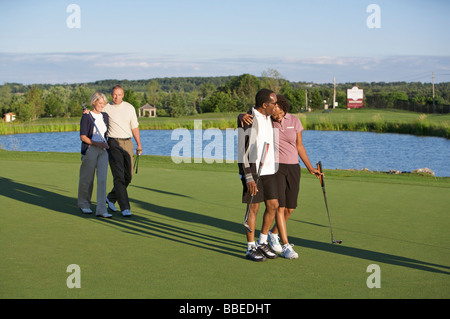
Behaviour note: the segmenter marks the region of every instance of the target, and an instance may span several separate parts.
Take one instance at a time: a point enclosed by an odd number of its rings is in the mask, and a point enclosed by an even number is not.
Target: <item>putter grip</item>
[[[322,165],[320,160],[317,164],[317,167],[320,173],[324,172],[322,170]],[[324,187],[324,179],[322,174],[319,178],[320,180],[321,186]]]

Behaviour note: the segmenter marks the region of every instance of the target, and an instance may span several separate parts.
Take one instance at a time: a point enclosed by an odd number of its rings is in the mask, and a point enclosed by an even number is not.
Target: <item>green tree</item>
[[[134,91],[130,89],[125,89],[124,94],[123,101],[125,101],[133,105],[135,109],[136,112],[138,113],[139,108],[141,107],[140,103]]]
[[[182,116],[187,114],[186,109],[186,104],[185,100],[181,94],[177,92],[172,92],[174,93],[169,94],[169,105],[168,103],[169,112],[170,116],[175,117],[177,117]]]
[[[186,94],[186,103],[187,115],[194,115],[198,113],[198,109],[200,98],[200,92],[196,90],[194,90]]]
[[[201,84],[199,88],[200,92],[200,99],[203,100],[209,97],[216,91],[216,87],[210,82],[206,82],[206,83]]]
[[[19,105],[17,111],[17,116],[20,120],[25,121],[29,121],[35,119],[35,108],[32,104],[28,103],[23,103]]]
[[[237,99],[233,99],[231,92],[225,92],[219,91],[216,92],[208,98],[201,102],[200,107],[203,112],[228,112],[237,111],[237,107],[238,101]]]
[[[289,101],[291,106],[291,113],[296,113],[300,111],[302,107],[304,107],[306,102],[305,99],[305,91],[302,89],[296,89],[294,90],[292,86],[289,82],[285,81],[282,85],[280,89],[280,94],[284,95]]]
[[[323,104],[323,99],[319,91],[320,90],[314,89],[309,92],[310,105],[309,103],[309,106],[313,109],[318,109],[322,108]]]
[[[25,95],[25,101],[33,110],[33,119],[37,119],[39,117],[44,114],[44,106],[45,104],[43,98],[43,90],[38,88],[36,85],[32,85]]]
[[[222,92],[231,94],[233,100],[233,110],[238,111],[246,111],[254,105],[255,96],[261,86],[261,81],[253,75],[248,74],[244,74],[231,80],[227,82],[225,86],[221,88]]]
[[[10,110],[10,105],[12,96],[10,87],[8,84],[4,84],[6,85],[0,86],[0,117],[1,117]]]
[[[67,89],[61,86],[52,86],[48,91],[45,97],[45,107],[44,105],[45,116],[55,117],[59,117],[64,116],[67,112],[68,108],[67,101],[68,94],[69,94]]]
[[[25,96],[23,95],[16,95],[16,94],[12,96],[10,104],[10,111],[16,113],[18,118],[20,119],[19,112],[20,114],[19,110],[21,105],[25,104]]]
[[[281,82],[284,82],[280,74],[277,70],[269,68],[265,71],[263,71],[261,75],[263,79],[262,82],[262,87],[267,88],[277,93],[279,92],[281,86]]]
[[[156,106],[160,97],[160,89],[161,87],[158,81],[154,80],[148,82],[146,88],[147,86],[147,100],[152,106]]]
[[[82,115],[82,106],[85,102],[88,107],[90,103],[90,97],[94,92],[95,91],[90,89],[86,86],[76,86],[70,94],[68,105],[68,116],[75,116],[77,117]]]

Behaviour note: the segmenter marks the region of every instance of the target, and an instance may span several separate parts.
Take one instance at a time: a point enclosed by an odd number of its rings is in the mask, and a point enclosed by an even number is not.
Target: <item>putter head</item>
[[[332,240],[332,244],[342,244],[342,240]]]
[[[252,231],[249,226],[246,222],[243,222],[242,224],[246,229],[248,232],[252,233]]]

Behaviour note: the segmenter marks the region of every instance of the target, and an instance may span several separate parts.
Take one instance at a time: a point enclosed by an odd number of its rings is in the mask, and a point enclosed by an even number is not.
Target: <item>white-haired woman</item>
[[[95,92],[91,97],[90,103],[93,107],[92,111],[87,114],[83,114],[80,123],[81,155],[81,162],[79,178],[78,197],[78,206],[83,213],[88,214],[93,213],[90,208],[95,174],[97,174],[97,199],[96,216],[108,218],[113,216],[107,212],[106,201],[106,187],[108,164],[108,155],[107,150],[109,147],[106,141],[106,135],[109,125],[109,115],[102,111],[107,102],[106,96],[100,92]]]

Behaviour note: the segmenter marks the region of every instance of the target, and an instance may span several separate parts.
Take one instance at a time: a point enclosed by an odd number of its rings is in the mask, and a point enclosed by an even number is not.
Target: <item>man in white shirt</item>
[[[107,104],[104,110],[109,116],[108,142],[110,149],[110,153],[109,162],[113,178],[114,187],[108,195],[106,199],[109,208],[113,211],[118,211],[113,203],[118,202],[123,216],[131,216],[127,187],[131,181],[133,168],[133,144],[131,137],[133,136],[137,144],[136,155],[142,155],[142,148],[141,144],[137,118],[135,109],[131,104],[122,100],[124,96],[124,90],[122,86],[116,85],[112,90],[112,102]]]
[[[244,138],[239,138],[240,143],[245,143],[238,148],[245,148],[245,152],[239,151],[237,152],[243,156],[239,160],[239,169],[243,186],[243,195],[242,199],[243,203],[247,203],[250,207],[247,223],[251,232],[247,231],[247,238],[248,248],[246,254],[247,258],[254,261],[264,261],[268,258],[272,259],[278,256],[267,243],[267,236],[275,217],[278,206],[278,195],[275,174],[277,169],[276,164],[276,159],[274,131],[270,116],[277,110],[277,96],[273,91],[266,89],[261,89],[257,94],[255,100],[255,106],[252,110],[253,120],[252,128],[238,120],[238,126],[242,127],[245,131],[249,129],[246,133]],[[254,238],[256,219],[260,203],[264,201],[266,208],[263,219],[263,224],[258,242],[256,243]],[[256,182],[257,172],[264,143],[268,143],[269,147],[263,167],[257,184]],[[251,206],[250,203],[253,195],[253,200]]]

